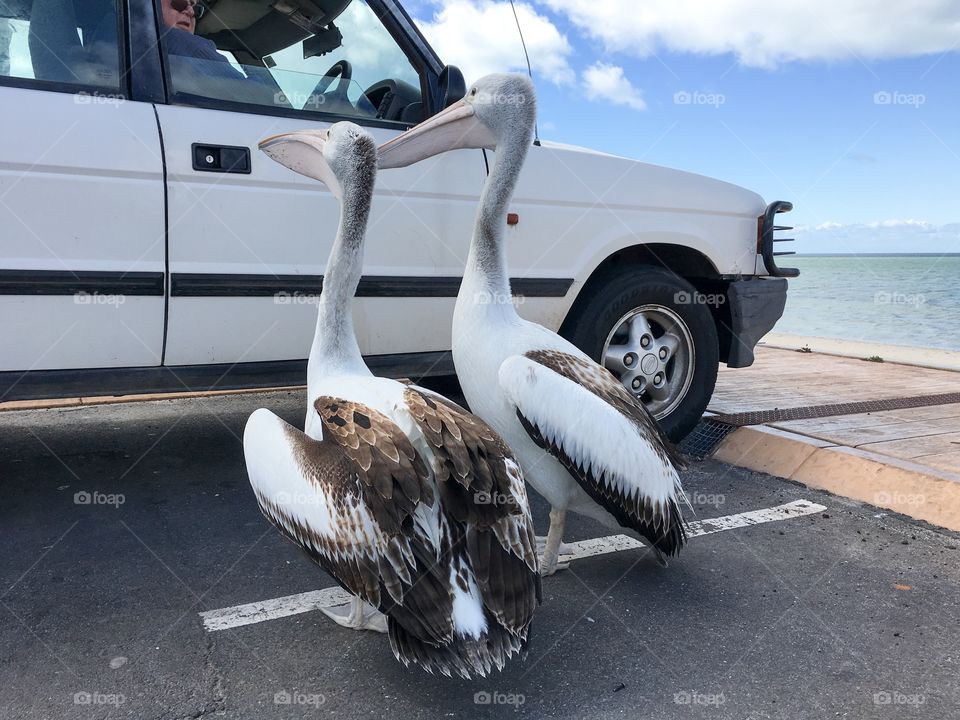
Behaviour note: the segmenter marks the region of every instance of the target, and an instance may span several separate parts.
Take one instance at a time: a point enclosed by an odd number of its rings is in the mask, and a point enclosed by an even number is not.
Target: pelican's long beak
[[[495,149],[496,141],[490,130],[475,114],[473,106],[461,100],[439,113],[380,146],[378,153],[378,167],[382,169],[405,167],[446,151],[465,148],[480,148]]]
[[[260,141],[257,147],[272,159],[298,173],[325,183],[339,198],[340,185],[330,167],[324,154],[324,149],[330,133],[326,130],[304,130],[270,136]]]

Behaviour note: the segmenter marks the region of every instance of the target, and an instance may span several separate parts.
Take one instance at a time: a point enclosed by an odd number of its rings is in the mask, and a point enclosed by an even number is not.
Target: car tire
[[[672,441],[679,442],[695,427],[710,401],[717,377],[719,358],[717,331],[712,314],[690,283],[670,272],[656,267],[640,266],[592,280],[561,327],[561,334],[614,373],[632,393],[643,401]],[[665,361],[660,354],[665,350],[667,354]]]

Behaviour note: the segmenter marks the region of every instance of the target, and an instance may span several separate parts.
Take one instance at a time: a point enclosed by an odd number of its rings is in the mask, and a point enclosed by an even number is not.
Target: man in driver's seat
[[[195,59],[203,62],[194,63],[196,72],[206,76],[237,80],[246,80],[245,76],[230,65],[227,59],[219,53],[213,41],[195,34],[196,22],[206,10],[205,6],[197,0],[162,0],[162,16],[166,29],[163,35],[163,44],[168,54]]]

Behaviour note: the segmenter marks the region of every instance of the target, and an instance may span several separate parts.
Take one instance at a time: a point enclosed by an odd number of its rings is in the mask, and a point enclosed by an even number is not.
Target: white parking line
[[[207,631],[218,631],[307,612],[321,608],[343,605],[352,597],[338,586],[325,589],[198,613]],[[804,500],[798,500],[780,506],[691,522],[688,527],[688,539],[728,530],[815,514],[826,510],[825,506]],[[569,543],[575,550],[573,554],[561,556],[560,561],[572,561],[603,554],[644,547],[642,542],[624,535],[615,535]]]
[[[324,607],[332,607],[345,604],[353,597],[337,586],[314,591],[200,613],[207,631],[217,631],[311,611]]]
[[[784,505],[726,516],[695,521],[688,523],[687,537],[692,538],[738,528],[771,522],[818,513],[826,509],[825,506],[803,500],[798,500]],[[644,543],[626,535],[609,536],[568,543],[576,551],[569,555],[562,555],[559,560],[565,562],[603,554],[644,547]]]

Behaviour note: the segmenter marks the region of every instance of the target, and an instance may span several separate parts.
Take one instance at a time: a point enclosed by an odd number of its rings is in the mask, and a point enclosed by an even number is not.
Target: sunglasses
[[[198,0],[170,0],[171,7],[178,12],[185,12],[189,7],[193,7],[195,19],[200,20],[206,12],[207,8],[203,3]]]

